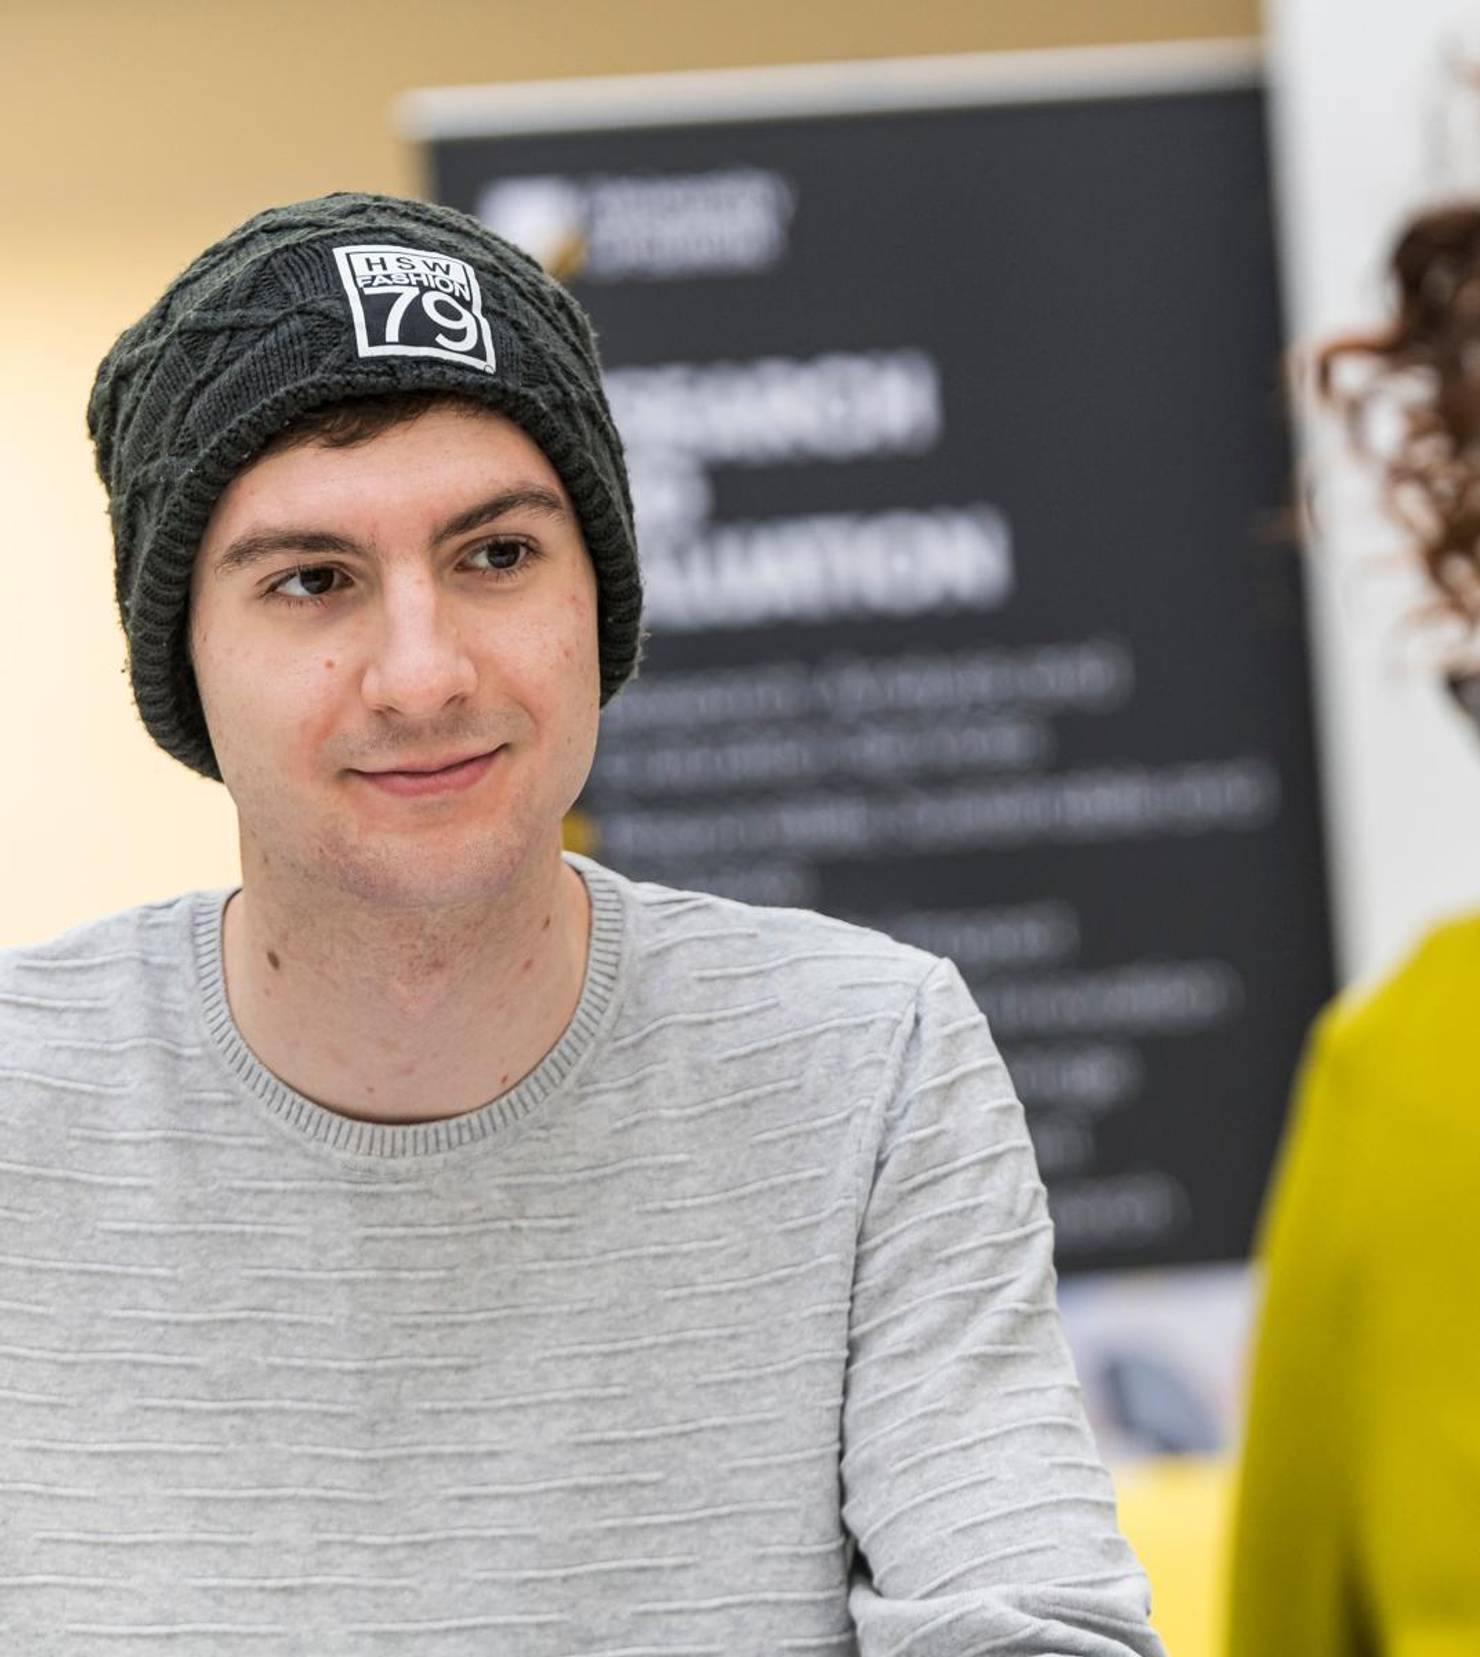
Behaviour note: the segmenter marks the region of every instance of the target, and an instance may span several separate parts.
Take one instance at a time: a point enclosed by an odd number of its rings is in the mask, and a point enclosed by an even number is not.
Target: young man
[[[640,1654],[1095,1657],[1157,1653],[1143,1578],[1119,1533],[1056,1316],[1049,1221],[1021,1111],[983,1020],[952,963],[827,918],[639,884],[561,847],[561,825],[592,764],[600,708],[635,668],[641,603],[627,483],[589,328],[574,302],[527,259],[460,213],[394,198],[342,194],[264,212],[200,256],[103,362],[89,413],[115,529],[118,595],[140,714],[166,751],[229,789],[240,817],[242,884],[134,908],[0,957],[0,1401],[0,1615],[15,1651],[636,1657]]]

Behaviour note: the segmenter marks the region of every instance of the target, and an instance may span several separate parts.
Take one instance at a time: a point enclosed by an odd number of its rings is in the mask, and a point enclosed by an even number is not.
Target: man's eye
[[[337,572],[333,567],[325,566],[299,567],[289,571],[268,589],[268,596],[292,603],[322,603],[332,588],[332,584]],[[306,592],[294,593],[283,591],[289,584],[296,581],[308,588]],[[321,582],[328,584],[320,586]]]
[[[487,567],[490,573],[496,575],[517,573],[536,556],[533,548],[528,542],[501,538],[480,543],[468,556],[474,558],[481,554],[487,554]]]

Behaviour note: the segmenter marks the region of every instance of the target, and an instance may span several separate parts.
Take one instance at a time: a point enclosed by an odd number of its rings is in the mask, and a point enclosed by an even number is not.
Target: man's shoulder
[[[117,947],[166,928],[201,895],[195,892],[184,892],[174,896],[128,906],[83,919],[41,939],[0,947],[0,963],[25,965],[39,961],[78,958],[96,953],[100,947]]]
[[[861,994],[870,989],[905,1006],[941,958],[873,928],[806,908],[756,903],[714,893],[643,881],[625,881],[634,915],[631,964],[634,977],[714,985],[762,982],[787,998],[801,996],[810,1000],[847,988]]]
[[[79,921],[44,939],[0,948],[0,1029],[10,1034],[54,1020],[107,1010],[121,983],[137,979],[140,969],[151,963],[176,966],[187,943],[194,892],[135,905]]]

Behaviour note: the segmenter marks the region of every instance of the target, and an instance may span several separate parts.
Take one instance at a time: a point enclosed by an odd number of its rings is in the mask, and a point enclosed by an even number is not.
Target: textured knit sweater
[[[471,1113],[407,1127],[355,1122],[296,1093],[257,1061],[234,1024],[222,974],[221,913],[231,890],[198,891],[96,920],[0,957],[0,1615],[5,1650],[41,1657],[155,1653],[384,1657],[943,1657],[1156,1654],[1144,1578],[1117,1528],[1112,1488],[1091,1439],[1056,1311],[1049,1221],[1021,1109],[982,1018],[951,962],[806,911],[766,909],[629,880],[572,854],[593,900],[589,961],[577,1010],[559,1042],[520,1084]]]

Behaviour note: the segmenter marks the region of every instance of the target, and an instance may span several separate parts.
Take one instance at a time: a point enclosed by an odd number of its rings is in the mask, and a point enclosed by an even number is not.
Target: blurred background
[[[195,252],[262,206],[347,188],[427,195],[478,214],[566,278],[595,317],[634,480],[652,634],[643,675],[606,713],[596,773],[569,827],[570,843],[635,876],[826,910],[953,956],[989,1015],[1026,1103],[1057,1226],[1062,1306],[1094,1421],[1172,1653],[1215,1653],[1255,1276],[1248,1258],[1307,1025],[1333,992],[1388,972],[1430,924],[1475,902],[1473,738],[1440,693],[1431,639],[1409,623],[1421,590],[1367,474],[1289,398],[1291,352],[1381,314],[1384,254],[1406,214],[1480,185],[1479,39],[1462,7],[1433,0],[1047,0],[1047,4],[616,0],[404,6],[343,0],[8,0],[1,15],[0,480],[8,528],[0,664],[8,758],[0,788],[0,946],[30,942],[111,910],[239,878],[231,799],[154,748],[129,698],[104,498],[93,472],[83,413],[98,358]]]

